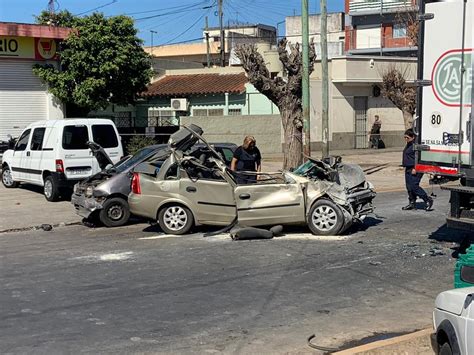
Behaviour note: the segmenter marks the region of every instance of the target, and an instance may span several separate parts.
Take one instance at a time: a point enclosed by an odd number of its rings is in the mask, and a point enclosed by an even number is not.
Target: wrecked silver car
[[[170,157],[164,161],[152,161],[136,166],[132,181],[132,191],[128,199],[132,213],[157,221],[164,232],[171,234],[186,234],[194,225],[218,225],[225,226],[237,222],[242,226],[266,226],[279,224],[307,224],[312,233],[322,235],[336,235],[342,233],[354,222],[362,222],[367,215],[373,211],[372,201],[375,195],[372,185],[366,181],[363,171],[358,165],[344,164],[338,159],[323,161],[311,159],[292,172],[284,171],[273,173],[259,173],[256,183],[241,185],[236,184],[235,173],[230,170],[211,146],[207,155],[197,158],[184,153],[187,148],[201,140],[202,129],[192,125],[177,132],[182,136],[170,138]]]
[[[123,225],[130,219],[130,211],[128,203],[128,196],[131,190],[132,170],[139,164],[148,160],[158,162],[157,166],[169,157],[171,152],[167,144],[152,145],[141,149],[135,155],[126,157],[113,166],[106,153],[100,146],[94,143],[89,143],[89,147],[96,158],[102,171],[76,184],[71,199],[77,214],[85,218],[98,217],[101,223],[108,227],[114,227]],[[231,143],[216,143],[212,145],[219,153],[229,166],[233,153],[237,146]],[[187,153],[198,159],[209,149],[203,144],[196,144]]]
[[[147,146],[140,150],[133,156],[128,156],[113,165],[107,155],[99,145],[90,145],[90,148],[98,161],[101,169],[100,172],[78,183],[74,187],[71,202],[76,210],[77,214],[88,219],[91,215],[96,213],[103,224],[108,227],[120,226],[126,223],[130,216],[130,212],[127,200],[130,192],[131,175],[130,171],[138,164],[152,157],[166,159],[169,155],[169,150],[166,144]]]

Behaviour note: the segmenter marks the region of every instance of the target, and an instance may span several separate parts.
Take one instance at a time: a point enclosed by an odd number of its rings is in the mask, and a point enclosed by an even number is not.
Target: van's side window
[[[43,142],[46,128],[35,128],[32,135],[31,146],[30,144],[32,152],[33,151],[42,150],[43,146]]]
[[[92,125],[93,141],[99,145],[104,148],[114,148],[118,146],[118,142],[116,133],[113,126],[105,124],[103,125]]]
[[[16,144],[15,149],[15,151],[24,151],[26,148],[28,144],[29,139],[31,130],[29,129],[24,132],[23,133]]]
[[[89,141],[89,137],[88,130],[87,126],[65,126],[63,132],[62,143],[63,149],[69,150],[84,149],[88,149],[87,142]]]

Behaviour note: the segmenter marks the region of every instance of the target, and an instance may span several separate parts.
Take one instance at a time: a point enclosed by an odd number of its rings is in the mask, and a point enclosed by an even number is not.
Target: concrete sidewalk
[[[42,193],[42,188],[26,184],[14,189],[6,189],[0,183],[0,202],[1,206],[0,219],[0,231],[13,230],[38,226],[42,224],[56,225],[61,224],[81,223],[82,218],[75,214],[74,208],[69,201],[47,202]],[[404,191],[404,170],[399,166],[401,157],[401,149],[370,150],[357,150],[334,152],[334,154],[343,156],[343,161],[360,164],[363,169],[367,169],[380,166],[381,170],[376,171],[367,175],[367,179],[373,183],[377,192],[398,190]],[[262,165],[263,171],[277,171],[282,169],[282,155],[264,158]],[[423,185],[427,187],[428,179],[426,176],[423,180]],[[316,151],[313,156],[317,157]]]

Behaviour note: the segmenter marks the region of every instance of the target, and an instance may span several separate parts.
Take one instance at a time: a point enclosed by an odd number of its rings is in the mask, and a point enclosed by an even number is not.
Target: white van
[[[97,143],[104,148],[113,163],[118,162],[123,155],[123,150],[118,132],[113,122],[107,119],[81,118],[77,119],[69,119],[38,121],[30,125],[23,131],[14,148],[5,152],[3,156],[2,169],[2,181],[5,187],[12,188],[17,186],[21,182],[44,186],[44,195],[48,201],[54,201],[58,199],[62,190],[71,187],[77,182],[97,173],[100,169],[97,161],[86,143],[90,141]]]

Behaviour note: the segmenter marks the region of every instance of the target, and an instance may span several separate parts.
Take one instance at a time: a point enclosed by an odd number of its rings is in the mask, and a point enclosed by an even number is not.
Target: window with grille
[[[207,116],[208,114],[208,110],[206,109],[194,109],[193,112],[193,116]]]
[[[177,119],[175,116],[175,112],[171,110],[149,110],[148,113],[148,126],[156,126],[154,127],[163,126],[173,126],[178,125]]]
[[[240,107],[239,109],[235,109],[235,108],[233,109],[229,109],[228,111],[228,115],[241,115],[241,111]]]
[[[209,109],[208,112],[208,116],[223,116],[224,112],[224,110],[222,109]]]

